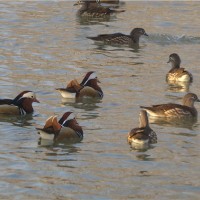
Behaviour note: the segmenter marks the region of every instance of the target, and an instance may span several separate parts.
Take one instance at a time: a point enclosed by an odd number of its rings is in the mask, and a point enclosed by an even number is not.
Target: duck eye
[[[30,97],[33,98],[33,95]]]

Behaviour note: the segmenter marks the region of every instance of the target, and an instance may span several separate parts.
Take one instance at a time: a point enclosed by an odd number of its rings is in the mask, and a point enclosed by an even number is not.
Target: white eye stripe
[[[23,95],[22,97],[18,99],[18,101],[23,98],[36,98],[36,96],[34,92],[28,92],[24,94]]]
[[[63,120],[62,126],[68,121],[74,119],[75,117],[74,113],[71,113],[67,118],[64,122]]]
[[[90,80],[98,78],[97,77],[96,73],[94,71],[88,78],[86,82],[85,81],[84,85]]]

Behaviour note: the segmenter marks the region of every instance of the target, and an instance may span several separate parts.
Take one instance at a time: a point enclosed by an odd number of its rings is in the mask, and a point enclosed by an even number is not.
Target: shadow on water
[[[40,138],[38,140],[38,146],[43,147],[47,147],[51,149],[52,147],[52,149],[56,148],[60,148],[65,149],[69,147],[73,146],[73,144],[79,143],[81,142],[80,139],[72,139],[74,140],[70,139],[69,141],[61,142],[54,142],[53,140],[49,140]]]
[[[145,44],[141,45],[135,44],[136,45],[120,44],[109,44],[102,41],[94,41],[93,44],[94,45],[98,47],[94,49],[106,51],[126,51],[124,50],[130,51],[134,53],[139,53],[141,49],[142,49],[146,46]],[[109,47],[113,47],[113,49],[109,49]]]
[[[76,142],[63,144],[61,143],[57,144],[55,143],[49,144],[51,143],[43,140],[39,140],[38,143],[39,150],[38,153],[43,153],[42,160],[45,161],[50,161],[50,162],[54,161],[59,164],[57,165],[60,167],[74,168],[76,166],[70,165],[69,166],[69,161],[71,161],[73,162],[78,160],[74,158],[74,154],[76,154],[80,152],[81,150],[81,148],[75,146],[76,144]]]
[[[151,124],[155,124],[160,126],[177,127],[182,128],[186,128],[192,130],[193,130],[193,128],[196,122],[197,122],[197,118],[191,119],[193,118],[182,118],[178,119],[170,118],[161,118],[155,117],[151,117],[150,116],[149,121]]]
[[[22,127],[32,126],[32,122],[29,121],[33,120],[33,116],[32,114],[28,114],[23,116],[18,115],[20,116],[14,116],[4,115],[0,114],[0,122],[3,122],[10,123],[15,126]]]
[[[149,155],[145,153],[142,153],[145,151],[138,151],[137,150],[136,155],[137,160],[142,161],[154,161],[155,159],[156,158],[151,158],[150,155]]]
[[[76,21],[79,25],[101,25],[107,26],[109,25],[103,23],[106,22],[115,21],[116,19],[116,17],[112,16],[106,16],[101,18],[85,17],[86,16],[82,17],[77,16]]]
[[[151,144],[147,144],[147,145],[140,147],[142,146],[136,145],[131,144],[130,146],[131,150],[132,151],[142,153],[142,152],[146,152],[150,149],[154,149],[155,147],[155,146]]]
[[[102,102],[102,100],[100,99],[85,98],[77,100],[77,99],[72,98],[70,99],[71,98],[65,99],[63,97],[61,101],[62,105],[63,105],[76,108],[82,109],[86,111],[90,111],[95,110],[101,107],[96,104],[98,104]]]
[[[141,50],[142,48],[143,50],[143,45],[142,47],[136,46],[125,46],[123,49],[122,46],[118,45],[109,45],[99,42],[94,42],[93,46],[94,45],[98,47],[94,48],[94,50],[95,50],[102,52],[100,53],[108,57],[111,57],[107,54],[109,54],[109,52],[117,52],[121,51],[125,52],[126,51],[135,53],[139,53]],[[112,49],[108,47],[113,47]],[[124,54],[123,57],[121,58],[124,58]]]
[[[170,81],[166,82],[168,83],[167,91],[174,92],[189,92],[189,88],[191,84],[192,83],[185,82],[181,82]]]

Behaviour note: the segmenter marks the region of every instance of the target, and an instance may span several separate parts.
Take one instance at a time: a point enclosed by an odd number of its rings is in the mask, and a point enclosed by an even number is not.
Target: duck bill
[[[145,36],[150,36],[146,33],[144,33]]]
[[[33,102],[40,103],[39,100],[38,101],[35,97],[33,100]]]
[[[200,102],[200,99],[197,99],[196,102]]]

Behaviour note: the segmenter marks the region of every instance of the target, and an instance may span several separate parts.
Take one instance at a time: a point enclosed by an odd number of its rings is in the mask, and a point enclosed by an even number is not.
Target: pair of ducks
[[[138,46],[139,44],[139,38],[143,35],[148,36],[148,35],[143,28],[134,28],[130,33],[130,35],[128,35],[121,33],[106,34],[102,34],[92,37],[87,37],[87,38],[98,42],[102,42],[106,44],[113,45],[119,45]],[[113,13],[124,12],[124,10],[116,10],[101,6],[98,2],[98,0],[82,0],[73,5],[82,5],[82,6],[78,12],[77,15],[81,17],[88,16],[93,18],[97,17],[108,16]],[[115,1],[104,1],[106,3],[117,2]],[[100,1],[100,3],[103,2],[103,1]]]
[[[132,129],[128,134],[128,142],[132,147],[137,148],[145,148],[149,146],[149,144],[152,144],[157,143],[157,137],[155,132],[150,128],[147,113],[152,117],[167,119],[175,119],[173,120],[180,119],[196,119],[198,114],[197,110],[194,106],[194,102],[200,102],[200,101],[196,94],[192,93],[188,93],[183,97],[183,101],[182,105],[180,104],[171,103],[165,104],[153,105],[149,107],[144,106],[140,106],[141,110],[139,116],[139,127],[137,128]]]

